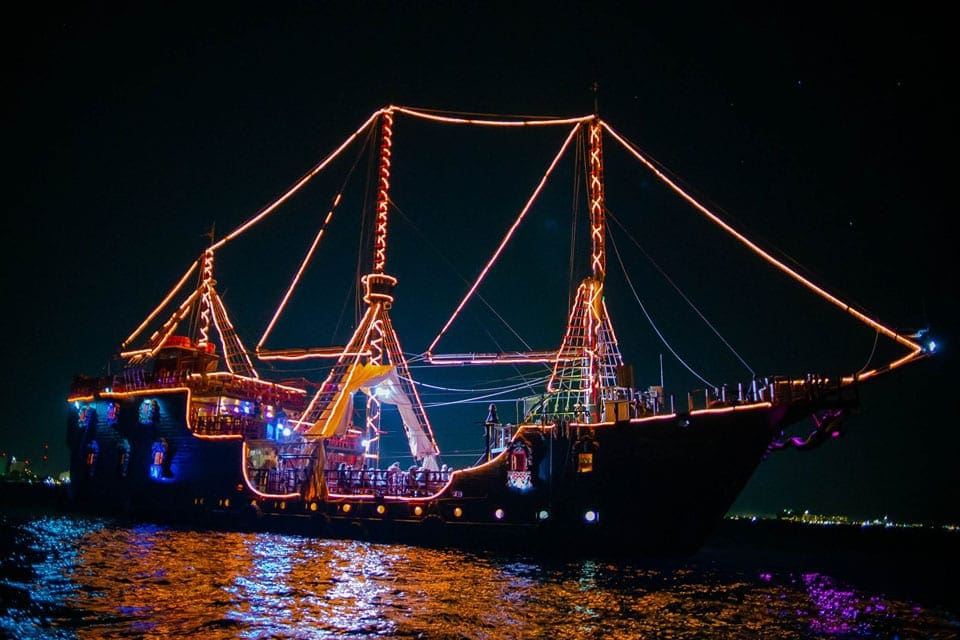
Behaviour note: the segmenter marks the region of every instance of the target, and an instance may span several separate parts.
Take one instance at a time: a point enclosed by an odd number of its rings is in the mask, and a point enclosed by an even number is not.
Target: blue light
[[[598,518],[597,512],[593,510],[587,510],[584,515],[584,519],[586,522],[591,524],[596,522]]]
[[[291,430],[288,428],[284,428],[283,431],[283,436],[285,437],[289,437],[291,434]]]
[[[935,351],[936,347],[937,346],[935,341],[931,340],[930,340],[927,345],[927,350],[931,353]]]

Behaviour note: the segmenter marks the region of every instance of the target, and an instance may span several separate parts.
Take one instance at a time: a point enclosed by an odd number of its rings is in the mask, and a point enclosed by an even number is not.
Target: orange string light
[[[305,270],[316,250],[323,236],[336,208],[342,200],[342,194],[337,194],[321,226],[284,295],[279,305],[255,348],[257,355],[262,359],[266,359],[260,352],[262,347],[271,333],[275,325],[298,284]]]
[[[178,291],[179,291],[190,276],[197,267],[199,263],[195,260],[183,276],[163,300],[133,333],[121,344],[121,348],[125,348],[129,343],[137,337],[140,333],[159,313],[169,302]]]
[[[327,166],[385,111],[379,110],[372,115],[352,134],[338,147],[322,161],[314,167],[280,197],[212,246],[211,248],[215,250],[227,243],[270,214],[302,188],[305,184]]]
[[[386,262],[387,229],[388,225],[390,174],[392,147],[393,125],[393,112],[388,108],[383,114],[383,119],[381,125],[381,140],[379,164],[379,173],[377,190],[373,269],[374,274],[383,274]]]
[[[807,288],[875,330],[912,351],[908,355],[887,365],[887,369],[895,368],[924,355],[923,347],[864,314],[812,282],[766,252],[709,210],[661,172],[654,164],[641,154],[609,125],[605,121],[601,121],[604,128],[631,154],[641,162],[674,191],[695,208],[763,259]],[[880,372],[879,368],[858,375],[861,380]]]
[[[580,124],[579,120],[568,135],[560,150],[553,159],[539,183],[494,253],[481,272],[476,280],[439,333],[427,349],[427,357],[429,361],[435,347],[467,302],[472,296],[513,235],[539,195],[552,172],[579,130]]]
[[[594,116],[587,116],[568,118],[540,119],[526,120],[501,120],[442,116],[402,106],[392,106],[388,109],[422,119],[451,124],[461,124],[508,127],[541,126],[550,126],[576,124],[586,122],[594,118]]]

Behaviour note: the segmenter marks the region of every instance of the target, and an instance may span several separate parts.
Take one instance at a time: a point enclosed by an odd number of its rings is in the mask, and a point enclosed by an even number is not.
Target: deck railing
[[[338,494],[404,497],[417,497],[431,495],[438,492],[449,481],[449,471],[411,470],[407,471],[375,469],[344,469],[342,470],[326,470],[325,477],[329,492]]]

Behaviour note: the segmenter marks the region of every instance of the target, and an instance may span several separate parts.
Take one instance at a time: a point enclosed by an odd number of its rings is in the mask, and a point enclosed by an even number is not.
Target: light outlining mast
[[[843,384],[851,384],[891,370],[928,355],[936,349],[934,342],[924,345],[882,324],[833,295],[759,247],[704,206],[666,176],[635,147],[596,115],[552,120],[523,120],[503,121],[435,115],[407,108],[396,107],[397,111],[424,119],[451,124],[522,127],[534,125],[575,124],[573,130],[523,209],[482,271],[428,348],[425,357],[433,365],[537,364],[551,363],[553,370],[547,389],[554,397],[545,399],[546,409],[554,413],[583,412],[583,419],[601,418],[602,389],[617,389],[616,372],[622,361],[603,298],[603,281],[605,273],[605,227],[601,130],[605,131],[671,189],[698,211],[763,259],[811,291],[886,337],[906,348],[907,354],[886,364],[842,378]],[[589,181],[592,253],[591,258],[591,275],[581,283],[568,319],[568,325],[561,348],[557,351],[437,354],[436,347],[479,286],[528,212],[575,133],[586,123],[590,125],[590,176]]]
[[[195,347],[202,351],[213,352],[211,329],[215,330],[219,338],[226,365],[230,373],[244,377],[259,378],[247,351],[229,318],[226,308],[215,288],[214,267],[214,245],[210,245],[160,305],[123,344],[124,348],[136,338],[170,301],[198,265],[200,270],[198,285],[187,297],[162,326],[149,337],[144,348],[121,352],[119,356],[126,359],[130,365],[137,365],[155,356],[170,341],[180,324],[191,314],[191,310],[196,308],[197,323]]]
[[[277,198],[228,234],[212,244],[133,333],[122,343],[120,356],[133,366],[155,356],[181,324],[199,304],[200,343],[209,345],[211,323],[220,337],[228,369],[238,375],[258,377],[251,361],[232,326],[216,290],[212,267],[214,252],[278,210],[308,182],[327,167],[368,128],[379,124],[381,137],[375,224],[373,269],[364,279],[366,312],[349,346],[269,350],[262,347],[306,265],[302,266],[257,346],[257,356],[263,360],[333,357],[338,360],[326,382],[355,382],[365,376],[354,376],[355,365],[392,366],[397,374],[393,386],[411,399],[403,426],[423,456],[432,456],[437,447],[388,315],[396,280],[385,273],[393,123],[396,113],[441,124],[517,128],[574,125],[565,141],[509,230],[456,309],[426,351],[426,359],[433,364],[547,364],[553,366],[548,388],[553,394],[551,412],[566,413],[581,406],[587,420],[599,419],[604,390],[617,388],[617,370],[623,363],[602,295],[606,266],[602,132],[606,132],[657,177],[695,209],[763,259],[817,295],[908,350],[907,354],[890,362],[842,379],[845,384],[867,379],[931,354],[934,344],[920,345],[914,337],[898,333],[844,302],[753,243],[669,179],[631,143],[595,114],[577,117],[496,119],[483,116],[448,114],[392,105],[377,110],[336,148]],[[540,194],[553,171],[577,134],[586,128],[589,134],[588,183],[591,235],[591,274],[581,283],[569,315],[567,328],[560,349],[496,354],[435,354],[437,345],[491,269]],[[308,405],[299,426],[311,432],[326,431],[331,406],[341,402],[326,384]],[[138,350],[129,346],[169,304],[198,267],[202,273],[198,285]],[[375,443],[379,433],[380,398],[368,400],[366,429]],[[303,263],[308,262],[323,234],[321,228]],[[338,193],[324,222],[325,228],[341,199]]]
[[[597,422],[602,419],[604,398],[616,391],[618,368],[624,366],[611,321],[604,301],[603,290],[606,268],[605,236],[606,227],[603,169],[602,129],[599,118],[595,118],[588,124],[588,195],[591,249],[590,267],[592,273],[579,285],[568,319],[567,328],[553,366],[552,374],[547,385],[548,395],[542,408],[551,414],[572,417],[579,421]]]
[[[765,261],[784,273],[814,293],[891,340],[908,349],[909,353],[887,364],[844,378],[843,383],[851,383],[857,380],[865,380],[931,354],[936,348],[935,343],[921,344],[912,339],[893,330],[863,313],[805,277],[755,244],[686,192],[675,182],[665,175],[632,144],[617,132],[605,121],[601,121],[603,128],[634,157],[650,170],[653,174],[694,208]]]
[[[367,308],[347,346],[341,350],[340,355],[320,389],[311,400],[299,422],[299,428],[306,430],[307,435],[331,435],[345,428],[352,412],[352,394],[362,377],[369,374],[364,427],[364,467],[378,467],[382,403],[389,402],[397,405],[412,454],[426,468],[437,471],[439,451],[419,395],[411,380],[410,370],[389,315],[397,279],[385,272],[386,264],[389,211],[389,197],[394,118],[392,109],[385,109],[380,116],[379,172],[377,177],[372,270],[361,278]],[[376,375],[364,373],[375,370]]]

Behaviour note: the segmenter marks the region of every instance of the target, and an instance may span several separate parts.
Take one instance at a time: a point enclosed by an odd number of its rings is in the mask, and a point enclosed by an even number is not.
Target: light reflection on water
[[[767,566],[761,571],[703,556],[681,561],[620,563],[592,560],[550,563],[530,558],[305,538],[283,535],[183,531],[150,525],[129,526],[105,520],[58,515],[19,519],[0,513],[0,634],[15,638],[164,638],[180,635],[195,638],[477,638],[813,638],[842,637],[957,638],[960,628],[956,615],[846,584],[831,575]]]

